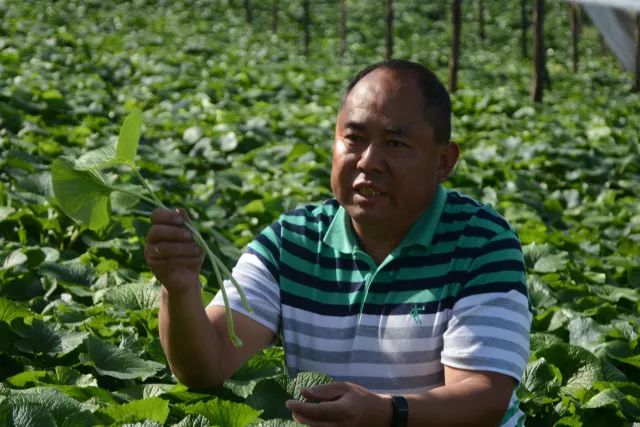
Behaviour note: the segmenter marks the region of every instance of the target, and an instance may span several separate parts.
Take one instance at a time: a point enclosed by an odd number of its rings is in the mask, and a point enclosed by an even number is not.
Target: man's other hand
[[[390,425],[392,411],[391,396],[376,394],[356,384],[341,382],[316,386],[308,389],[302,389],[301,394],[307,401],[287,400],[286,407],[293,412],[294,421],[313,427],[365,427],[386,426]]]

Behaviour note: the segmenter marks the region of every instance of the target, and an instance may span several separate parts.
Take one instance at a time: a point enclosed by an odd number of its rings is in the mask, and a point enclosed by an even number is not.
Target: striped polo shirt
[[[235,288],[225,283],[232,308],[268,327],[281,338],[288,372],[291,377],[301,371],[321,371],[337,380],[356,383],[376,392],[397,394],[418,393],[444,384],[444,365],[463,369],[499,372],[520,381],[528,360],[531,313],[526,286],[523,255],[517,236],[504,219],[489,207],[459,193],[439,186],[430,206],[416,222],[401,242],[379,265],[359,247],[347,213],[334,199],[286,213],[259,234],[242,255],[232,273],[246,293],[254,312],[250,314],[244,310]],[[514,391],[502,426],[522,425],[524,418]],[[219,292],[211,304],[224,305]]]

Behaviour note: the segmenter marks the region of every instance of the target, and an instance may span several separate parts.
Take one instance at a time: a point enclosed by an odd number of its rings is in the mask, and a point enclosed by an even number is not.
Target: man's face
[[[347,211],[357,232],[374,229],[380,231],[397,229],[406,231],[417,219],[431,202],[438,183],[445,178],[449,171],[441,158],[444,145],[435,143],[432,128],[426,120],[424,102],[420,91],[411,73],[378,69],[373,71],[360,80],[348,95],[338,116],[333,151],[331,182],[332,191],[339,202]]]

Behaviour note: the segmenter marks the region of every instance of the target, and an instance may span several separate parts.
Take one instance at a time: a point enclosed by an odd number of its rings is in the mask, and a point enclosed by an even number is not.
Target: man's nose
[[[383,151],[381,145],[377,144],[372,141],[368,145],[364,151],[363,150],[357,163],[358,169],[365,171],[381,171],[383,167],[384,159]]]

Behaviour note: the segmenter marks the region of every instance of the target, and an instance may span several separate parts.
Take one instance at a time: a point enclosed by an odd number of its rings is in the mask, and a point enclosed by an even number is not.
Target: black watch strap
[[[391,427],[407,427],[408,421],[408,402],[404,396],[396,395],[392,395],[392,414]]]

